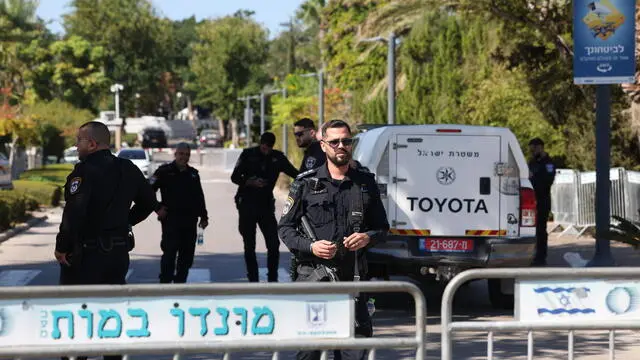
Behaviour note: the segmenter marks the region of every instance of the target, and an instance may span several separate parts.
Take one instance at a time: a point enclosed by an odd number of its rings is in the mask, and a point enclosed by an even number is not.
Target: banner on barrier
[[[347,338],[351,336],[354,318],[352,298],[346,294],[322,294],[318,295],[300,295],[218,296],[152,297],[65,299],[60,298],[0,301],[0,346],[63,345],[97,343],[180,342],[238,341],[256,339],[270,339]]]
[[[516,319],[520,321],[553,322],[569,321],[573,322],[583,320],[593,321],[604,320],[640,320],[640,281],[607,281],[603,280],[547,281],[521,280],[516,282],[518,301],[516,305]]]

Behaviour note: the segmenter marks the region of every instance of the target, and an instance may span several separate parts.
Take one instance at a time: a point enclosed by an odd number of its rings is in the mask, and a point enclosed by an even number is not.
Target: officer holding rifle
[[[280,238],[295,256],[297,264],[297,281],[351,281],[368,280],[365,251],[384,239],[389,227],[386,215],[374,176],[364,168],[351,166],[353,140],[349,125],[341,120],[333,120],[323,125],[321,145],[327,159],[326,164],[318,168],[300,174],[291,187],[278,228]],[[367,308],[366,294],[360,294],[356,302],[356,327],[355,332],[357,337],[372,337],[372,324]],[[336,351],[334,357],[348,359],[366,359],[367,350]],[[320,351],[309,351],[297,353],[297,360],[320,360]]]

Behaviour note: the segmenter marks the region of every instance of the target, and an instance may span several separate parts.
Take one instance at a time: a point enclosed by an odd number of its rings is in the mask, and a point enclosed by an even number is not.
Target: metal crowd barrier
[[[573,230],[577,231],[578,237],[590,228],[595,227],[595,205],[596,173],[592,171],[586,172],[579,172],[569,169],[557,169],[556,178],[551,189],[551,211],[554,217],[554,226],[552,232],[559,227],[565,228],[559,235],[563,235]],[[630,219],[636,219],[640,221],[638,210],[640,191],[640,173],[627,171],[623,168],[611,168],[610,173],[610,203],[611,215],[615,215]]]
[[[593,302],[585,301],[589,296],[609,298],[620,289],[628,289],[636,294],[640,289],[637,280],[640,276],[640,268],[521,268],[499,269],[479,269],[464,271],[453,278],[444,291],[441,309],[441,360],[453,360],[453,334],[464,332],[487,332],[487,359],[493,359],[494,332],[527,331],[527,360],[533,359],[534,341],[534,331],[568,331],[568,359],[574,360],[574,331],[579,330],[605,330],[609,332],[609,358],[614,360],[616,339],[615,330],[640,330],[640,313],[624,317],[612,315],[612,309],[605,310],[605,301],[599,302],[591,308]],[[452,308],[454,296],[457,290],[468,281],[482,279],[515,279],[516,283],[514,293],[515,298],[514,321],[452,321]],[[535,302],[535,295],[552,297],[547,299],[547,303],[556,301],[553,296],[558,294],[576,296],[581,298],[573,308],[569,308],[560,300],[555,309],[548,308],[546,304],[541,308],[525,307]],[[612,281],[593,283],[598,280],[614,280]],[[630,312],[635,311],[632,306],[625,311]],[[585,282],[591,286],[594,290],[585,286]]]
[[[234,168],[239,157],[243,150],[244,149],[231,149],[225,148],[224,150],[223,165],[224,171],[229,172],[233,171]]]
[[[418,287],[408,282],[388,281],[355,282],[256,284],[216,284],[162,285],[154,284],[111,286],[47,286],[7,287],[0,289],[2,335],[0,339],[0,358],[69,357],[73,360],[78,356],[98,356],[106,354],[122,354],[124,360],[133,355],[171,354],[174,360],[182,359],[184,354],[207,353],[224,353],[224,359],[230,359],[233,352],[273,351],[272,359],[278,359],[281,351],[320,350],[324,360],[328,359],[328,352],[335,349],[370,349],[368,360],[375,359],[377,349],[416,349],[416,360],[425,359],[426,301]],[[415,336],[391,337],[355,338],[353,327],[355,316],[354,295],[360,293],[403,292],[411,294],[415,302]]]

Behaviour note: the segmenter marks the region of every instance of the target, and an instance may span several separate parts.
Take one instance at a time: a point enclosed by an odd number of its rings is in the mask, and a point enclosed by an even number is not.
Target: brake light
[[[533,189],[529,188],[520,188],[520,225],[523,227],[532,227],[536,226],[536,202],[535,193]]]
[[[461,130],[459,129],[437,129],[436,132],[445,133],[461,133]]]

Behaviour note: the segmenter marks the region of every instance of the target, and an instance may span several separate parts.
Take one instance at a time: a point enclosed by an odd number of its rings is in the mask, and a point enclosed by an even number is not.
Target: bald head
[[[92,121],[84,124],[79,128],[85,131],[85,135],[90,139],[94,141],[98,147],[102,148],[106,147],[107,149],[110,145],[110,132],[108,128],[104,123],[96,121]]]

